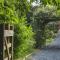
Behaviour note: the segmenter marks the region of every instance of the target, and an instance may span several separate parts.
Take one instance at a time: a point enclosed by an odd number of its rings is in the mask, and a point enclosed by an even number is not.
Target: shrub
[[[54,39],[56,37],[58,29],[57,24],[57,22],[51,22],[47,24],[45,28],[45,35],[46,41],[46,45],[50,44]]]
[[[0,23],[15,23],[15,27],[14,25],[15,28],[14,33],[15,31],[14,38],[14,57],[16,58],[17,57],[21,57],[25,56],[28,52],[31,52],[34,46],[35,41],[34,41],[33,37],[34,33],[32,31],[32,27],[30,26],[25,25],[27,24],[27,23],[25,18],[26,18],[26,14],[30,8],[29,6],[31,5],[28,3],[27,4],[27,0],[5,0],[0,2],[3,2],[1,3],[0,4]],[[23,17],[24,15],[25,17]]]
[[[19,23],[16,25],[15,26],[15,31],[14,44],[14,57],[17,58],[26,56],[29,52],[31,52],[34,46],[35,41],[34,41],[33,37],[34,33],[33,34],[31,26],[27,26],[26,23],[25,18],[24,18],[22,19],[21,19]]]

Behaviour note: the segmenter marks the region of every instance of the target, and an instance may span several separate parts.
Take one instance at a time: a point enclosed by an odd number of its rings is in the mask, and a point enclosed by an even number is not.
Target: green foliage
[[[52,28],[54,28],[54,27],[51,27],[49,26],[49,28],[47,27],[47,29],[46,28],[45,26],[47,25],[49,22],[57,21],[60,20],[59,16],[57,15],[56,10],[57,10],[57,7],[53,5],[50,5],[50,4],[47,5],[46,6],[42,5],[38,7],[34,7],[32,10],[33,10],[31,14],[33,14],[33,16],[30,17],[30,20],[32,20],[32,26],[35,33],[36,45],[38,47],[40,46],[41,47],[41,46],[44,46],[46,42],[46,39],[49,39],[51,41],[52,38],[53,38],[53,36],[54,36],[55,32],[54,32],[54,29],[52,29]],[[50,32],[51,33],[51,35],[48,35],[49,33],[48,32]],[[51,28],[51,29],[50,28]],[[46,29],[46,30],[45,29]],[[52,29],[52,30],[51,30]],[[47,30],[47,31],[46,31]],[[52,32],[53,32],[53,33]],[[48,38],[47,38],[48,37]]]
[[[7,1],[9,0],[6,0],[2,3],[0,3],[0,23],[4,23],[4,22],[8,23],[12,23],[16,21],[15,9],[13,8],[14,6],[15,5],[9,2]]]
[[[25,15],[27,14],[27,13],[30,9],[30,2],[29,4],[27,0],[15,0],[15,5],[16,9],[15,9],[18,14],[19,18],[20,18]]]
[[[59,15],[58,12],[59,14],[59,10],[57,11],[57,15],[56,14],[57,6],[52,5],[54,6],[47,4],[49,5],[45,5],[44,7],[44,5],[40,7],[38,7],[35,11],[33,7],[32,15],[31,20],[34,22],[31,23],[32,25],[32,28],[31,26],[27,24],[27,20],[26,22],[27,18],[26,20],[26,15],[30,10],[32,0],[31,0],[29,4],[27,1],[28,0],[0,0],[1,4],[0,5],[0,23],[6,23],[4,22],[11,23],[16,23],[15,26],[14,32],[15,30],[14,39],[14,57],[17,58],[26,56],[29,52],[31,52],[34,47],[35,42],[34,38],[34,34],[33,31],[35,32],[37,34],[35,35],[37,46],[40,45],[41,46],[45,44],[47,38],[48,40],[51,36],[46,37],[45,35],[49,35],[47,34],[46,33],[52,30],[50,29],[51,28],[47,29],[47,32],[45,29],[47,28],[45,27],[48,22],[53,21],[55,20],[56,22],[56,16]],[[47,2],[48,0],[45,1]],[[33,26],[33,29],[32,31],[32,29]]]
[[[45,27],[45,35],[46,41],[46,45],[50,44],[56,36],[58,30],[57,23],[58,22],[49,22]]]
[[[3,3],[4,1],[5,0],[0,0],[0,3]]]
[[[60,10],[60,0],[41,0],[41,1],[43,5],[47,5],[48,4],[57,6],[57,10]]]
[[[26,55],[30,52],[31,52],[34,47],[34,44],[35,42],[33,38],[34,32],[33,34],[32,27],[27,25],[26,19],[26,15],[30,8],[30,4],[32,3],[28,3],[27,0],[3,0],[5,1],[1,0],[0,3],[1,1],[0,6],[0,23],[15,23],[14,26],[15,24],[14,28],[15,27],[14,33],[15,31],[14,38],[14,57],[16,58],[20,57],[24,57]]]
[[[45,5],[49,3],[50,4],[54,5],[58,5],[60,2],[60,0],[41,0],[42,3],[45,4]]]
[[[15,53],[14,54],[15,58],[24,57],[30,52],[31,52],[34,47],[34,44],[35,42],[33,38],[34,32],[33,34],[31,26],[27,26],[26,23],[25,18],[21,19],[19,24],[15,25],[16,26],[15,29],[15,37],[14,41],[15,39],[14,46],[14,51]]]
[[[33,50],[35,41],[34,40],[34,36],[33,38],[34,34],[32,30],[32,27],[27,25],[26,16],[26,15],[28,12],[30,8],[30,3],[27,2],[27,0],[15,0],[15,10],[17,14],[17,17],[16,21],[17,19],[17,24],[15,26],[15,30],[14,43],[14,57],[17,58],[24,57]]]

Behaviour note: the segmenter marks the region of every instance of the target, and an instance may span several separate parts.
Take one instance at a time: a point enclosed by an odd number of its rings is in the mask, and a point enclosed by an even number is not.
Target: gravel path
[[[35,52],[25,60],[60,60],[60,32],[58,32],[57,36],[54,41],[53,43],[52,41],[52,44],[46,47],[41,50],[39,50]]]

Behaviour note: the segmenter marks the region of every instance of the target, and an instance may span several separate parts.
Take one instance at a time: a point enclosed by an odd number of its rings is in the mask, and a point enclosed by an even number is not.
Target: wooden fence
[[[0,60],[13,60],[13,40],[14,28],[12,24],[0,24]]]

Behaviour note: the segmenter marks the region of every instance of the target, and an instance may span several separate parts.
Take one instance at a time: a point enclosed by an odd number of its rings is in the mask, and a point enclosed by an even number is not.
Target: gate
[[[13,37],[14,31],[13,33],[14,28],[13,25],[9,24],[0,24],[0,60],[13,60]]]

